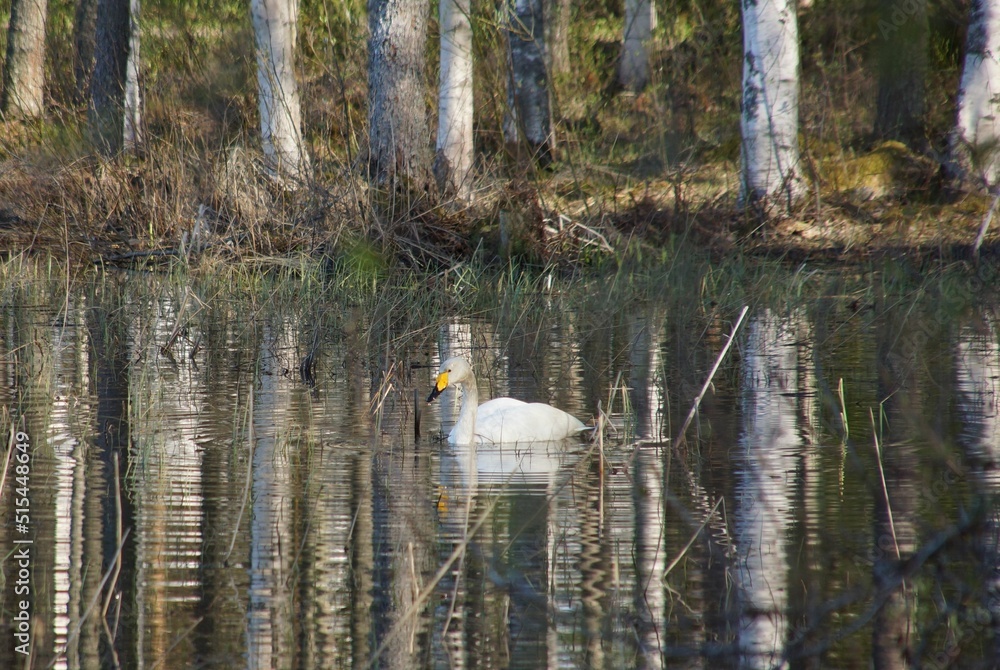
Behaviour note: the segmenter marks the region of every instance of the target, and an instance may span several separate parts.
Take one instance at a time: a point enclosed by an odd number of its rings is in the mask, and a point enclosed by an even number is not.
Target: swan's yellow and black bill
[[[448,371],[439,374],[437,378],[435,386],[432,390],[427,399],[428,404],[436,398],[448,387]]]

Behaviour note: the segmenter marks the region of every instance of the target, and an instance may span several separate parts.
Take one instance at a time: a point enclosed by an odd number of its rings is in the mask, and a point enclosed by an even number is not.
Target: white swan
[[[558,441],[580,433],[590,428],[572,415],[546,404],[538,403],[528,403],[507,397],[497,398],[479,405],[477,382],[469,362],[459,356],[443,361],[436,379],[436,383],[427,400],[428,404],[450,386],[461,388],[463,395],[458,419],[448,436],[448,443],[455,445],[469,445],[475,442],[510,443],[521,443],[541,441]]]

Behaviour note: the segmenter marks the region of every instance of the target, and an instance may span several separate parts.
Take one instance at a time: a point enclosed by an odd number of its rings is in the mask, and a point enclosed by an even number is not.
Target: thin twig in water
[[[120,668],[120,661],[115,647],[116,635],[118,628],[120,613],[120,606],[116,608],[114,627],[108,626],[107,613],[115,594],[114,590],[121,571],[122,563],[121,552],[118,552],[113,566],[113,570],[103,602],[101,621],[104,632],[108,640],[108,645],[112,658],[112,663],[115,668]],[[116,516],[116,538],[120,545],[123,541],[123,530],[120,480],[120,466],[118,452],[113,452],[112,457],[114,473]]]
[[[167,660],[171,652],[194,631],[203,621],[205,617],[198,617],[195,621],[179,634],[175,638],[171,644],[165,649],[160,657],[150,666],[150,670],[154,670]]]
[[[187,322],[185,316],[192,298],[199,303],[198,312],[205,307],[204,303],[191,291],[190,287],[185,287],[185,293],[184,298],[178,313],[174,327],[166,342],[161,348],[161,353],[168,355],[178,337],[180,336],[184,326]]]
[[[840,410],[843,432],[843,442],[846,443],[850,433],[849,428],[848,417],[846,409],[846,405],[844,389],[844,383],[843,378],[839,378],[838,392],[840,403]]]
[[[455,581],[450,600],[448,612],[444,620],[442,630],[446,635],[450,628],[454,615],[458,600],[458,596],[461,580],[464,579],[465,568],[466,549],[471,538],[467,533],[465,538],[463,538],[461,555],[456,573],[459,577]],[[472,487],[465,487],[465,502],[463,526],[468,534],[469,523],[471,519],[472,510],[475,502],[475,498]]]
[[[699,408],[701,400],[711,384],[714,377],[723,360],[727,354],[744,319],[748,311],[748,306],[744,306],[730,333],[729,338],[726,344],[720,352],[703,386],[694,401],[690,411],[685,420],[675,441],[675,449],[683,445],[686,439],[685,434]]]
[[[882,452],[879,441],[878,434],[873,411],[869,408],[873,432],[874,447],[879,471],[882,490],[885,502],[890,530],[893,539],[896,555],[896,559],[899,560],[901,556],[896,534],[893,518],[882,461]]]
[[[415,600],[419,596],[421,590],[420,585],[419,573],[416,568],[415,559],[412,540],[407,544],[408,552],[408,561],[411,577],[412,594]],[[415,627],[410,630],[409,651],[412,655],[415,651],[417,628]]]
[[[105,585],[111,576],[114,566],[108,568],[104,575],[81,618],[71,629],[64,646],[58,651],[49,667],[53,667],[57,662],[65,657],[66,652],[79,636],[83,626],[96,607],[99,599],[104,590]],[[125,531],[119,544],[113,561],[117,563],[131,529]]]
[[[241,523],[242,518],[249,496],[251,485],[253,469],[253,460],[255,437],[253,413],[254,399],[254,390],[252,387],[249,392],[248,409],[248,445],[247,474],[240,508],[229,547],[225,555],[223,563],[228,564],[229,559],[234,547]]]
[[[598,401],[598,415],[596,424],[599,464],[598,503],[598,538],[603,538],[604,501],[605,481],[605,469],[604,438],[603,438],[606,415],[601,406],[600,401]]]
[[[619,370],[616,376],[615,381],[609,390],[608,401],[608,411],[613,411],[614,402],[616,395],[620,392],[622,396],[623,414],[626,414],[628,410],[627,401],[628,403],[628,397],[626,389],[620,386],[623,371]],[[613,423],[608,418],[600,404],[598,406],[598,414],[605,417],[604,424],[614,430],[617,436],[618,432]]]
[[[420,612],[424,603],[430,596],[455,562],[464,555],[471,538],[475,536],[491,515],[499,498],[497,498],[486,507],[468,533],[467,537],[457,546],[405,612],[394,622],[394,626],[386,635],[382,642],[372,655],[368,667],[374,667],[381,655],[407,622]]]
[[[689,540],[679,553],[664,571],[661,579],[665,580],[672,570],[686,554],[695,541],[715,514],[724,498],[720,497],[704,519],[698,528],[691,536]]]
[[[15,438],[17,431],[13,421],[12,421],[10,429],[10,436],[9,436],[7,453],[4,462],[3,472],[0,475],[0,499],[2,499],[7,475],[15,444]]]
[[[846,405],[843,378],[839,379],[838,391],[840,400],[840,408],[843,430],[843,434],[841,442],[841,458],[838,470],[838,476],[839,494],[843,498],[845,482],[845,461],[847,453],[847,447],[850,433]]]
[[[469,527],[465,536],[460,544],[456,547],[416,598],[395,622],[369,660],[369,667],[375,667],[380,657],[408,622],[420,612],[423,606],[456,561],[463,559],[470,543],[493,513],[501,497],[497,496],[486,507],[476,519],[475,523]],[[520,470],[523,459],[529,456],[529,452],[525,451],[520,456],[515,466],[511,472],[511,478]],[[587,452],[581,455],[581,459],[592,457],[595,446],[591,446]],[[558,487],[550,495],[549,500],[558,495],[562,487]],[[508,480],[503,486],[510,485]]]

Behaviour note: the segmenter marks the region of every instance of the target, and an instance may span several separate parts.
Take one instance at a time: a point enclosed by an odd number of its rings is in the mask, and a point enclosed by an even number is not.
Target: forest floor
[[[991,195],[949,191],[939,168],[954,123],[966,7],[936,6],[936,46],[927,85],[924,132],[908,147],[874,138],[878,55],[869,10],[801,11],[800,146],[806,195],[792,212],[764,220],[738,208],[742,60],[739,7],[727,3],[678,11],[665,19],[651,48],[650,86],[639,95],[622,91],[614,83],[623,20],[617,10],[598,2],[576,6],[570,37],[571,70],[552,78],[557,159],[551,170],[538,170],[508,155],[502,141],[508,75],[495,65],[507,37],[491,3],[478,8],[476,67],[476,195],[472,204],[441,203],[418,192],[386,192],[370,187],[361,168],[367,118],[367,20],[363,3],[352,1],[332,9],[322,4],[303,8],[300,30],[303,122],[316,177],[293,192],[277,187],[255,169],[260,161],[255,58],[243,4],[214,3],[189,11],[173,4],[150,6],[143,50],[148,55],[144,120],[147,141],[142,156],[99,160],[85,138],[86,106],[78,100],[70,59],[59,60],[48,86],[49,106],[45,122],[0,121],[0,254],[39,253],[98,263],[126,263],[205,254],[225,261],[350,258],[384,267],[445,267],[470,260],[518,259],[532,265],[598,266],[632,259],[660,263],[688,250],[717,256],[764,255],[799,262],[812,259],[848,263],[880,256],[906,255],[946,259],[967,259],[994,200]],[[72,54],[72,3],[49,9],[63,18],[50,20],[52,54]],[[981,248],[983,258],[998,256],[1000,222],[992,222]],[[435,127],[433,99],[427,99],[429,128]]]
[[[512,178],[510,168],[494,168],[479,179],[472,204],[434,202],[427,194],[377,190],[344,161],[317,156],[317,178],[293,191],[278,187],[255,168],[260,159],[241,144],[213,153],[165,140],[138,157],[96,159],[79,137],[34,144],[23,137],[0,149],[0,253],[40,253],[94,263],[127,264],[206,254],[234,260],[299,257],[333,257],[362,254],[379,266],[443,267],[477,257],[485,261],[513,258],[542,266],[551,264],[584,266],[628,259],[669,262],[669,255],[688,250],[718,255],[765,255],[799,263],[810,259],[850,263],[878,257],[906,255],[953,260],[968,259],[994,198],[981,194],[949,192],[942,184],[939,166],[897,143],[884,143],[860,154],[825,159],[812,150],[802,152],[807,193],[791,213],[764,219],[738,209],[739,175],[736,160],[713,160],[694,167],[648,160],[629,164],[570,156],[549,171],[531,170]],[[999,223],[989,227],[979,254],[987,259],[1000,256]]]
[[[736,174],[716,172],[709,190],[653,177],[606,194],[584,193],[603,189],[561,171],[531,183],[521,180],[496,181],[480,189],[472,206],[428,206],[421,197],[370,192],[360,179],[348,178],[332,188],[316,184],[295,194],[276,193],[257,183],[224,195],[216,189],[178,199],[169,175],[153,175],[146,164],[112,168],[94,163],[54,167],[9,160],[0,164],[0,250],[4,254],[41,253],[93,262],[122,263],[190,254],[192,247],[237,259],[266,256],[334,254],[362,238],[390,265],[394,256],[408,265],[437,265],[463,261],[478,251],[487,259],[513,256],[535,263],[586,264],[598,257],[657,256],[657,250],[690,248],[715,255],[743,254],[781,256],[797,263],[811,259],[850,263],[879,256],[909,254],[955,260],[969,257],[993,198],[975,194],[927,197],[921,192],[879,194],[814,191],[789,215],[762,220],[736,210]],[[984,257],[998,257],[1000,222],[992,222],[980,251]]]

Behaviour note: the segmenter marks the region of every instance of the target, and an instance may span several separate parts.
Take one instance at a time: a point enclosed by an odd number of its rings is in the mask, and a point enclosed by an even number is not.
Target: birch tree
[[[94,72],[91,83],[91,100],[88,118],[92,142],[107,155],[113,155],[123,150],[134,151],[142,141],[141,124],[142,103],[139,76],[139,0],[99,0],[96,31],[97,35]]]
[[[26,118],[38,118],[44,114],[44,84],[45,28],[47,9],[47,0],[12,0],[8,32],[7,51],[4,71],[3,92],[0,110],[6,116],[16,116]]]
[[[637,93],[645,88],[649,80],[649,43],[656,19],[654,6],[650,0],[625,0],[625,17],[623,43],[618,69],[618,82],[624,88]]]
[[[368,0],[370,34],[368,43],[369,125],[369,173],[374,182],[381,184],[405,182],[414,189],[429,188],[433,182],[424,83],[425,54],[428,0]]]
[[[267,169],[271,175],[291,186],[307,175],[310,162],[301,127],[301,108],[294,68],[295,47],[297,38],[298,0],[251,0],[251,18],[256,42],[258,93],[258,102],[263,150]]]
[[[951,138],[951,175],[961,180],[974,178],[987,188],[993,188],[1000,180],[1000,0],[972,0],[966,51],[959,89],[957,122]]]
[[[474,158],[473,131],[473,76],[472,29],[470,17],[471,0],[439,0],[440,40],[439,116],[434,171],[439,187],[443,193],[467,199],[471,193],[470,177]]]
[[[513,0],[513,6],[508,19],[509,80],[508,87],[508,110],[504,122],[505,140],[517,155],[522,145],[527,147],[532,157],[543,167],[551,163],[553,146],[548,79],[545,60],[545,35],[542,0]]]
[[[788,210],[803,191],[799,172],[798,123],[799,60],[795,0],[741,0],[744,41],[743,84],[741,109],[742,163],[741,205],[759,207],[765,212],[778,202]]]

